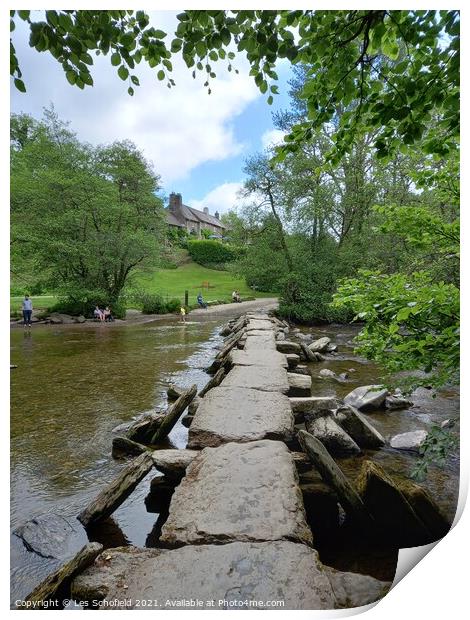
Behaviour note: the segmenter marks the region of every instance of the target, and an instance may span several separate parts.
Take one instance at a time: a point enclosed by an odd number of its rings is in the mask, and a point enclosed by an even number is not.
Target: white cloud
[[[261,142],[264,150],[265,149],[284,143],[284,136],[286,135],[284,131],[277,129],[272,129],[263,133],[261,137]]]
[[[204,207],[208,207],[210,215],[214,215],[217,210],[221,214],[233,209],[244,204],[245,200],[237,196],[243,186],[243,182],[227,182],[216,187],[204,196],[203,200],[192,200],[188,201],[188,205],[194,208],[202,210]]]
[[[202,84],[202,75],[193,80],[191,73],[181,59],[174,59],[172,76],[177,85],[170,90],[166,86],[166,82],[158,82],[155,71],[141,63],[135,71],[142,85],[135,88],[135,95],[131,98],[127,93],[128,84],[119,79],[108,58],[97,57],[92,72],[96,86],[81,91],[67,83],[60,66],[47,54],[39,54],[28,47],[25,27],[20,24],[14,34],[14,41],[28,91],[25,95],[12,90],[12,112],[26,111],[40,117],[42,108],[53,101],[60,118],[71,121],[71,128],[77,132],[79,138],[93,144],[106,143],[127,138],[135,142],[149,160],[153,161],[157,173],[161,174],[164,186],[186,178],[194,168],[205,162],[220,161],[239,154],[245,148],[235,135],[233,121],[252,101],[261,96],[248,72],[248,66],[237,60],[238,74],[228,72],[224,66],[213,65],[217,75],[211,86],[212,94],[208,95]],[[176,22],[173,12],[152,13],[153,24],[169,32],[169,42]]]

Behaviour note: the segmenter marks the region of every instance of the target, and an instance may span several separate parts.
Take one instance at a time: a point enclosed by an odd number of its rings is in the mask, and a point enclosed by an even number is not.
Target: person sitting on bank
[[[28,326],[31,327],[31,320],[33,307],[32,306],[32,301],[29,297],[29,295],[25,295],[24,299],[22,303],[22,307],[23,319],[24,327]]]
[[[234,303],[238,301],[237,298],[237,291],[234,290],[232,293],[232,302]]]
[[[96,305],[94,311],[94,318],[101,321],[104,321],[104,312],[100,309],[98,305]]]
[[[112,312],[109,306],[108,306],[104,309],[103,313],[105,322],[110,322],[114,321],[114,317],[112,316]]]
[[[201,293],[199,293],[197,297],[197,302],[199,306],[200,307],[206,309],[207,309],[207,305],[204,301]]]

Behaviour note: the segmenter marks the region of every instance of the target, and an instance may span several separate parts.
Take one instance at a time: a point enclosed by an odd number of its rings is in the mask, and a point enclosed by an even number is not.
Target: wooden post
[[[374,522],[357,491],[349,482],[341,470],[320,441],[314,436],[303,430],[299,430],[297,434],[298,439],[302,447],[317,469],[325,482],[332,487],[336,491],[339,501],[348,515],[359,525],[363,528],[364,532],[371,534],[375,531]]]
[[[185,290],[185,295],[184,293],[185,299],[184,303],[185,307],[188,307],[189,305],[189,294],[188,290]]]
[[[198,395],[201,398],[211,389],[218,386],[224,378],[226,373],[224,368],[222,366],[210,380],[201,390]]]
[[[196,395],[197,391],[197,387],[195,384],[190,388],[183,392],[179,398],[175,402],[167,411],[162,420],[161,424],[154,434],[150,443],[155,443],[168,435],[181,415]]]
[[[129,496],[139,483],[147,474],[152,468],[154,464],[151,453],[146,452],[131,461],[127,466],[123,468],[118,476],[102,491],[98,495],[93,502],[80,513],[77,518],[86,527],[90,524],[104,519],[111,515]]]
[[[34,603],[34,607],[29,607],[29,609],[63,609],[62,602],[65,599],[70,599],[70,586],[73,579],[91,565],[103,549],[103,545],[94,542],[86,545],[70,560],[50,575],[37,586],[24,600],[27,602]],[[25,606],[20,608],[27,609]]]

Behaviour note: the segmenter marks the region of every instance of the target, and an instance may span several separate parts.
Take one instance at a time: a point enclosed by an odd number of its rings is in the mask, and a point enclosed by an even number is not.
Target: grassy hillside
[[[184,301],[184,291],[188,290],[190,304],[195,302],[197,295],[200,291],[206,301],[215,300],[230,300],[233,290],[238,290],[242,296],[267,297],[273,294],[256,292],[246,285],[244,279],[236,278],[229,272],[209,269],[192,262],[188,262],[175,269],[160,269],[149,275],[140,275],[136,281],[137,286],[151,293],[158,293],[169,298],[176,297]]]

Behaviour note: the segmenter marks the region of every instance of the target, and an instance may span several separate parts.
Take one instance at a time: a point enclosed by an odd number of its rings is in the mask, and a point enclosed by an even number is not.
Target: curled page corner
[[[440,542],[439,540],[426,545],[409,548],[401,548],[399,551],[395,576],[390,589],[393,589],[417,564]]]

